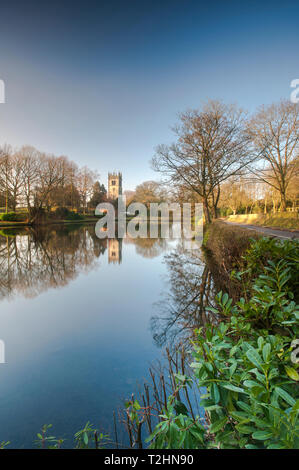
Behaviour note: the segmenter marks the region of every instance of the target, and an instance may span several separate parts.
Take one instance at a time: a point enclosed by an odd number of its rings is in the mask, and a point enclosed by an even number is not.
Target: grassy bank
[[[0,220],[0,228],[15,228],[25,226],[29,226],[34,225],[38,226],[53,225],[67,224],[82,223],[95,223],[99,220],[100,216],[88,215],[77,215],[77,217],[61,218],[50,216],[45,216],[38,220],[34,223],[29,223],[27,215],[21,214],[22,215],[17,214],[17,216],[11,220]]]
[[[295,230],[299,230],[299,214],[292,212],[285,212],[287,213],[267,214],[259,214],[237,215],[232,215],[227,217],[226,220],[230,222],[238,223],[243,224],[249,224],[262,226],[281,229]]]
[[[50,219],[34,225],[42,226],[49,225],[56,225],[73,224],[92,223],[96,223],[98,219],[97,217],[92,217],[94,218],[88,217],[90,218],[85,218],[77,220],[72,220]],[[28,222],[20,222],[12,221],[10,222],[6,221],[4,222],[0,222],[0,228],[11,228],[28,227],[32,226],[32,224]]]
[[[77,219],[58,219],[51,217],[43,219],[33,224],[32,224],[26,220],[0,221],[0,228],[9,228],[28,227],[33,225],[38,226],[55,225],[74,224],[91,223],[95,223],[102,217],[90,215],[86,215],[88,216],[83,216]],[[127,216],[126,221],[131,220],[135,216]],[[117,222],[118,218],[116,216],[115,221]]]
[[[215,221],[206,228],[203,247],[206,254],[206,259],[217,289],[223,291],[228,292],[233,299],[238,299],[240,288],[239,281],[232,278],[231,274],[235,272],[243,269],[243,256],[250,246],[252,240],[257,240],[262,237],[260,233],[243,229],[238,226],[232,226],[219,221]]]

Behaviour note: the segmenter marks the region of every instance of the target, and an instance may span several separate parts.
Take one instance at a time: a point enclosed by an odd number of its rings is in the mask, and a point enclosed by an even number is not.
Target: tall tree
[[[29,216],[30,220],[33,215],[33,210],[35,195],[35,189],[39,182],[39,158],[40,154],[34,147],[30,146],[25,146],[20,149],[19,153],[22,159],[22,176],[21,174],[22,182],[22,193],[26,203]]]
[[[220,202],[221,206],[227,208],[231,209],[234,215],[235,215],[237,211],[248,204],[248,197],[244,188],[241,181],[232,178],[227,181],[221,186],[221,195]]]
[[[152,181],[145,181],[136,187],[134,196],[133,198],[133,202],[137,202],[145,204],[149,209],[150,203],[159,203],[165,201],[166,197],[162,187],[158,182]]]
[[[107,192],[105,186],[98,181],[96,181],[93,186],[92,190],[92,194],[91,198],[89,202],[89,206],[94,209],[98,206],[97,205],[106,200],[106,196]]]
[[[291,201],[292,205],[292,211],[295,211],[298,203],[299,201],[299,172],[295,172],[292,178],[289,183],[287,190],[287,199]],[[296,159],[296,163],[299,168],[299,154]]]
[[[202,199],[206,222],[210,222],[213,217],[217,217],[217,210],[220,194],[220,184],[232,176],[239,174],[255,158],[250,151],[250,140],[246,130],[246,116],[244,112],[234,106],[229,106],[217,101],[210,101],[200,110],[192,110],[181,114],[179,123],[174,130],[178,140],[170,146],[160,144],[152,161],[154,169],[166,177],[166,181],[174,185],[185,185],[197,193]]]
[[[0,149],[0,180],[2,197],[5,202],[5,210],[7,213],[10,198],[9,183],[11,171],[11,158],[12,150],[10,146],[6,145]]]
[[[257,178],[270,186],[279,192],[282,212],[286,209],[286,199],[288,187],[292,179],[299,169],[298,161],[296,158],[299,152],[299,105],[286,101],[281,102],[267,106],[262,106],[250,122],[249,130],[257,154],[262,157],[262,163],[260,163],[252,169]]]
[[[95,181],[98,175],[97,176],[96,172],[92,171],[86,166],[83,167],[83,168],[79,170],[77,177],[77,188],[81,197],[82,205],[84,214],[86,213],[87,205],[88,200],[89,200],[92,195],[93,187]]]
[[[27,206],[30,222],[34,222],[39,215],[40,211],[46,203],[52,191],[56,190],[61,186],[63,179],[63,159],[54,157],[53,155],[48,155],[40,152],[33,147],[27,147],[20,148],[19,154],[22,161],[22,172],[21,176],[22,182],[22,191],[24,195]]]

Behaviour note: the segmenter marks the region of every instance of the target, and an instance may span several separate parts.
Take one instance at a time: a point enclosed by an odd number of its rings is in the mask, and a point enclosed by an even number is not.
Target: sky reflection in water
[[[70,446],[74,432],[82,428],[87,420],[106,431],[112,429],[112,411],[135,390],[136,383],[146,376],[148,366],[160,353],[153,341],[150,329],[150,320],[154,308],[153,303],[158,300],[163,285],[162,280],[167,270],[162,257],[174,244],[168,240],[144,240],[101,241],[94,235],[94,226],[53,228],[34,233],[3,232],[8,236],[0,235],[0,316],[1,320],[0,337],[6,343],[6,364],[0,364],[0,440],[10,440],[13,447],[30,447],[42,424],[52,423],[54,436],[67,438]]]

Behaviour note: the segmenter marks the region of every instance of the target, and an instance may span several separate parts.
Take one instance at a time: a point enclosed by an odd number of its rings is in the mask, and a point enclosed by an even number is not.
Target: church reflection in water
[[[35,297],[49,289],[63,287],[83,273],[87,273],[98,268],[102,262],[116,267],[122,263],[124,247],[134,246],[137,255],[149,259],[164,255],[164,264],[168,270],[167,288],[161,284],[161,301],[155,307],[155,314],[151,320],[151,329],[155,341],[160,347],[165,343],[175,343],[174,338],[192,331],[194,327],[204,324],[206,320],[206,307],[210,305],[213,297],[213,278],[200,249],[188,250],[184,241],[159,238],[134,238],[127,233],[123,239],[101,239],[96,236],[94,225],[44,227],[34,230],[30,228],[19,230],[0,230],[0,299],[11,298],[19,295],[29,298]],[[125,250],[125,254],[129,257],[129,250]]]
[[[21,230],[1,230],[0,235],[0,299],[17,295],[22,295],[29,298],[34,297],[50,288],[57,288],[65,286],[82,272],[87,273],[98,265],[100,257],[105,253],[107,246],[107,240],[100,240],[95,236],[93,227],[88,225],[84,227],[76,227],[66,226],[42,228],[35,230],[28,228]]]
[[[0,299],[9,298],[15,295],[20,295],[30,298],[34,297],[50,288],[57,288],[65,286],[82,272],[87,273],[97,267],[103,261],[113,265],[118,265],[122,263],[123,244],[129,245],[133,244],[137,254],[145,258],[153,258],[162,254],[167,247],[167,240],[159,239],[149,239],[133,238],[128,235],[123,239],[100,239],[96,236],[94,225],[73,225],[42,227],[37,230],[30,228],[0,230]],[[107,259],[102,258],[107,251]]]
[[[122,239],[108,239],[108,261],[109,265],[110,263],[121,264],[122,260]]]

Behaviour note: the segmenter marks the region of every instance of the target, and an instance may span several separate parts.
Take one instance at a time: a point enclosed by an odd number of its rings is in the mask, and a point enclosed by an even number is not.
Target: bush
[[[243,271],[241,274],[243,278],[247,278],[247,281],[243,287],[246,292],[250,286],[251,280],[256,278],[261,275],[265,275],[269,276],[272,270],[272,275],[275,275],[275,270],[278,269],[282,262],[287,270],[287,280],[284,286],[294,297],[295,301],[299,304],[299,293],[298,289],[299,283],[299,240],[280,240],[276,238],[271,238],[262,237],[257,240],[252,238],[251,241],[250,247],[246,249],[242,258]],[[268,264],[268,267],[264,267]]]
[[[216,221],[209,225],[208,230],[209,235],[206,244],[206,248],[217,264],[217,267],[223,266],[228,273],[232,268],[240,266],[241,257],[251,245],[253,239],[258,239],[262,236],[257,232],[249,231],[240,227],[236,227],[219,221]]]
[[[229,208],[223,207],[222,206],[219,210],[220,217],[226,217],[233,214],[233,211]]]
[[[14,212],[10,212],[6,213],[0,214],[0,220],[5,221],[16,221],[18,219],[18,215]]]
[[[55,217],[59,219],[66,219],[70,212],[66,207],[58,207],[54,212]]]
[[[251,280],[250,298],[247,302],[242,298],[234,304],[227,294],[219,293],[216,297],[216,308],[207,308],[219,317],[219,325],[209,325],[196,331],[196,338],[193,342],[193,378],[176,374],[178,392],[169,398],[166,408],[149,440],[152,448],[227,448],[270,449],[299,448],[299,379],[297,358],[293,357],[293,341],[298,338],[299,305],[294,302],[293,281],[298,245],[294,244],[293,249],[288,243],[262,239],[253,242],[246,255],[248,267],[257,277]],[[199,416],[191,417],[183,403],[178,411],[176,398],[180,389],[195,385],[206,392],[201,397],[201,404],[204,408],[206,419],[204,424]],[[263,268],[259,255],[267,256],[272,257]],[[280,251],[280,260],[273,260]],[[242,277],[242,273],[238,273],[237,277]]]
[[[218,221],[210,224],[205,232],[204,241],[204,247],[206,251],[207,263],[212,274],[217,290],[227,290],[229,294],[234,300],[238,300],[240,296],[241,284],[236,278],[231,279],[231,271],[235,272],[244,269],[242,258],[246,251],[251,245],[253,237],[257,240],[262,236],[256,232],[233,226]]]
[[[59,219],[72,220],[76,221],[77,220],[82,220],[83,218],[81,215],[76,212],[70,210],[64,207],[58,207],[54,212],[55,217]]]
[[[68,220],[72,220],[76,221],[83,220],[84,218],[84,217],[76,212],[70,211],[69,212],[69,213],[66,218]]]

